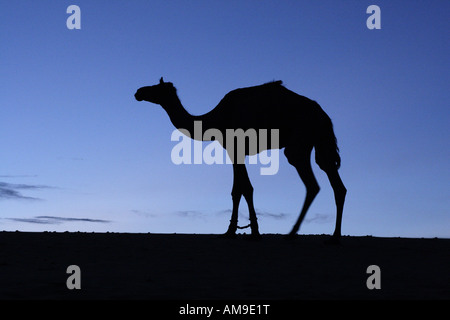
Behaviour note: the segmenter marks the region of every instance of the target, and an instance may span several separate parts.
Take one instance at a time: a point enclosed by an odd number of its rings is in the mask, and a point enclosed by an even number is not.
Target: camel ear
[[[160,80],[160,84],[164,84],[163,77],[161,77]]]

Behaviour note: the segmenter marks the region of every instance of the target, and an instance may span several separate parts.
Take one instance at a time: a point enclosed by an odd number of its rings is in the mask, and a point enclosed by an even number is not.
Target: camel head
[[[161,77],[159,84],[151,86],[147,86],[139,88],[135,94],[136,101],[142,101],[144,100],[152,103],[159,104],[165,102],[169,98],[173,96],[176,91],[172,83],[168,82],[164,82],[163,77]]]

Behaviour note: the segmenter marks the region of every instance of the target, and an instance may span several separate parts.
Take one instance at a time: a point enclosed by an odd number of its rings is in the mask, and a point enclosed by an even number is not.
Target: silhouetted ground
[[[286,241],[282,235],[264,235],[260,241],[252,241],[242,234],[235,239],[224,239],[214,235],[170,234],[82,233],[53,233],[0,232],[0,299],[158,299],[162,300],[223,299],[281,300],[310,299],[450,299],[450,239],[425,239],[358,237],[344,237],[340,246],[330,246],[323,243],[327,236],[300,236],[294,241]],[[66,270],[69,265],[78,265],[81,270],[81,290],[69,290],[66,286],[67,275]],[[381,290],[369,290],[365,284],[369,276],[366,272],[368,265],[378,265],[381,270]]]

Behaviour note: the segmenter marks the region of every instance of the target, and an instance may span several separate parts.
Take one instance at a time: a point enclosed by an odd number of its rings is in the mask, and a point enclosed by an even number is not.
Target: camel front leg
[[[234,236],[238,227],[238,210],[241,197],[244,196],[248,205],[249,211],[250,221],[250,225],[252,232],[253,237],[260,237],[258,226],[256,214],[253,203],[253,188],[249,179],[245,164],[233,164],[233,185],[232,192],[233,208],[229,227],[224,236],[230,237]]]
[[[253,202],[253,187],[252,187],[245,193],[244,194],[244,198],[245,198],[248,205],[249,211],[250,224],[252,237],[257,238],[260,236],[259,229],[257,221],[257,218]]]
[[[224,236],[229,237],[234,237],[236,233],[238,221],[238,210],[240,201],[242,194],[240,193],[234,192],[235,188],[233,186],[232,196],[233,206],[232,213],[230,221],[230,224],[227,231],[224,235]]]
[[[235,198],[239,197],[239,199],[243,195],[248,205],[250,222],[251,232],[252,236],[256,238],[260,236],[257,220],[257,218],[253,202],[253,185],[252,187],[244,162],[239,164],[233,164],[234,179],[233,192],[232,190],[233,201],[235,204]]]

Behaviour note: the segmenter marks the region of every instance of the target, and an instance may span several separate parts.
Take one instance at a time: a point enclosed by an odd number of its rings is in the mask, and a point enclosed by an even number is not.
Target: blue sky
[[[287,88],[318,101],[333,120],[342,158],[341,176],[348,189],[343,221],[343,234],[360,235],[420,237],[450,237],[449,166],[449,36],[449,1],[116,1],[10,1],[2,3],[0,22],[1,57],[0,132],[0,230],[53,231],[220,233],[227,230],[231,206],[232,169],[230,165],[174,165],[169,157],[175,144],[170,138],[174,129],[162,107],[133,100],[136,88],[157,83],[160,77],[173,82],[186,109],[193,114],[202,114],[212,109],[226,93],[236,88],[282,79]],[[260,176],[260,165],[249,165],[248,169],[255,191],[254,197],[262,233],[288,233],[297,218],[306,191],[295,170],[280,154],[280,171],[274,176]],[[299,233],[330,233],[334,230],[335,212],[333,195],[324,173],[313,163],[313,168],[321,189]],[[68,30],[66,8],[73,3],[81,8],[81,30]],[[381,8],[381,30],[368,30],[366,8],[373,3]],[[247,208],[241,202],[241,224],[247,224]]]

